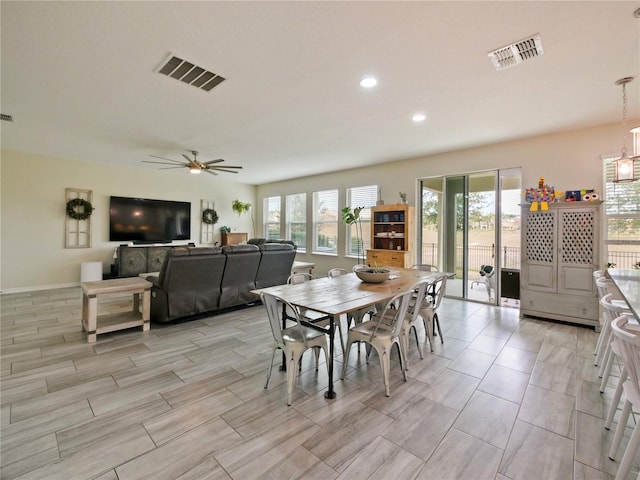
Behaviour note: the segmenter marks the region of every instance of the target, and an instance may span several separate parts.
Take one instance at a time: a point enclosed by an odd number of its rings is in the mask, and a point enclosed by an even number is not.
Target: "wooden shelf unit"
[[[415,220],[414,207],[404,204],[394,204],[372,207],[371,242],[372,248],[367,250],[367,264],[371,266],[380,266],[410,268],[414,263],[414,252],[413,241]]]

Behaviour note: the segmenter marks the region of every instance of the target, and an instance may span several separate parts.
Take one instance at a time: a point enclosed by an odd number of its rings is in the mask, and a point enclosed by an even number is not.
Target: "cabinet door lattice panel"
[[[561,213],[560,222],[561,220],[562,235],[560,242],[560,255],[562,263],[590,265],[594,260],[594,228],[595,216],[593,211],[567,211]]]
[[[555,213],[549,212],[547,213],[539,213],[527,216],[526,221],[526,230],[525,235],[528,240],[526,244],[526,256],[528,261],[548,263],[553,263],[554,257]]]

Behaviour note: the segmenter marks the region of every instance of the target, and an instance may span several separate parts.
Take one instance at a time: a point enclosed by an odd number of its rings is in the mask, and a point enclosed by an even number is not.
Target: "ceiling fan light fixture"
[[[221,158],[204,162],[198,161],[198,152],[194,150],[190,150],[192,157],[184,153],[182,155],[186,162],[150,154],[150,156],[159,160],[144,160],[141,162],[162,165],[161,170],[166,170],[186,168],[189,173],[197,175],[204,171],[209,174],[216,176],[217,172],[232,173],[236,173],[243,168],[242,166],[224,165],[222,164],[225,160]]]

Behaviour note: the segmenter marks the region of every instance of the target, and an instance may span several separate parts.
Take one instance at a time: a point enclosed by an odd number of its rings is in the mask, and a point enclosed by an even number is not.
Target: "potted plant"
[[[232,202],[232,209],[239,217],[244,213],[249,212],[251,207],[251,203],[249,203],[241,202],[241,201],[237,199]]]
[[[254,234],[254,220],[253,215],[251,211],[251,203],[246,202],[242,202],[236,198],[232,203],[232,210],[240,217],[244,213],[251,212],[252,233],[252,237]]]
[[[356,225],[357,251],[358,264],[360,264],[360,252],[362,245],[362,227],[360,219],[360,213],[365,207],[360,207],[352,208],[347,206],[342,209],[342,219],[345,224],[350,225]],[[362,263],[364,263],[364,252],[363,250]]]

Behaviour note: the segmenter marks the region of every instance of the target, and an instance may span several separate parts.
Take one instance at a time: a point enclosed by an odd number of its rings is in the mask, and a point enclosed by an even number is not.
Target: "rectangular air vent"
[[[12,115],[4,114],[0,114],[0,120],[4,121],[13,122],[13,118]]]
[[[156,70],[159,73],[181,81],[185,83],[208,92],[225,80],[225,78],[178,57],[171,53],[160,65]]]
[[[535,34],[530,37],[500,48],[488,53],[489,58],[496,69],[498,71],[517,65],[525,61],[543,54],[540,34]]]

